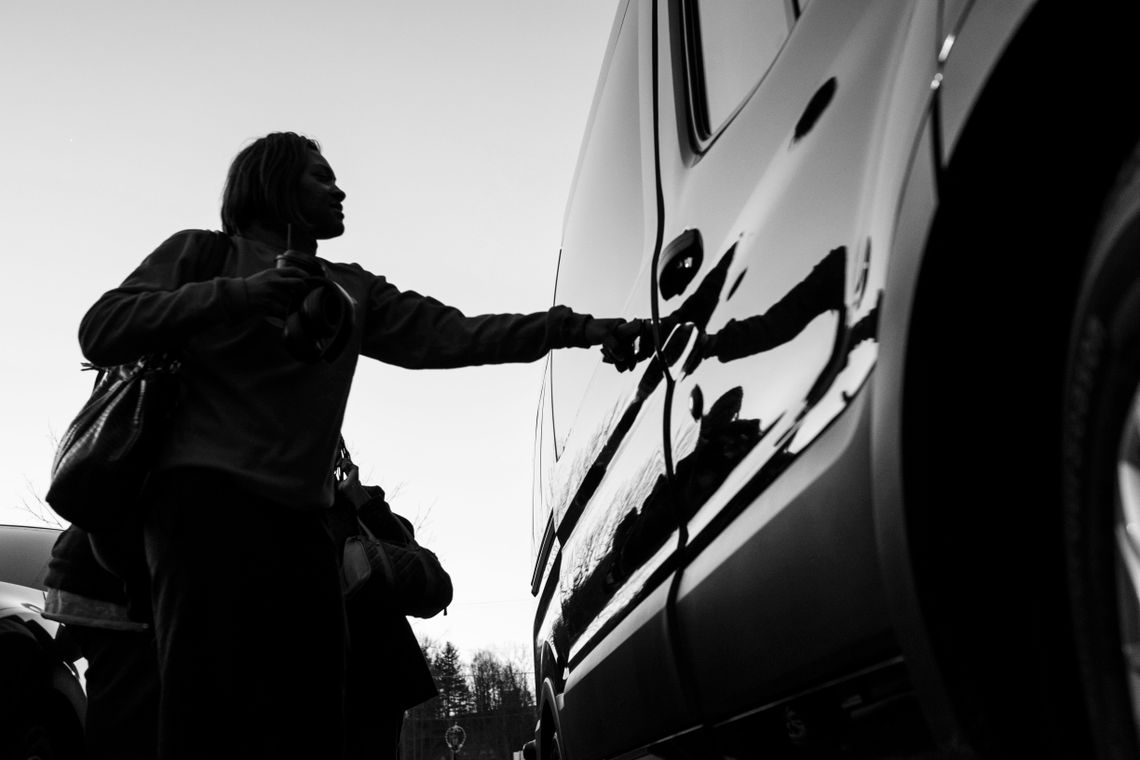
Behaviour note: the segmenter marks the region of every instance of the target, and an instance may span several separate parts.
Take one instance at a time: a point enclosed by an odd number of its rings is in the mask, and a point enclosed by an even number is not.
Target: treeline
[[[449,641],[441,645],[424,640],[420,644],[439,689],[437,697],[410,710],[405,720],[401,743],[401,760],[450,760],[451,753],[445,740],[445,733],[452,725],[458,725],[466,734],[459,757],[469,760],[509,760],[533,735],[536,718],[530,671],[519,663],[487,651],[478,651],[469,662],[464,662],[456,648]]]

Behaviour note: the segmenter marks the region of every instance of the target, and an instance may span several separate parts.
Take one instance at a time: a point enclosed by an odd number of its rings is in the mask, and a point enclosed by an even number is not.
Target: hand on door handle
[[[634,319],[629,321],[622,321],[610,328],[602,343],[603,362],[614,365],[619,372],[631,371],[639,361],[647,357],[651,353],[652,339],[649,320]]]

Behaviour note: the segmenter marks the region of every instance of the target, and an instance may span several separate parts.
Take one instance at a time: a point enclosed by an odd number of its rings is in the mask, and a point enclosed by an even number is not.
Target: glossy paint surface
[[[877,357],[879,300],[895,235],[896,212],[929,104],[937,51],[939,6],[899,1],[813,4],[783,32],[787,38],[741,102],[712,134],[700,134],[695,66],[701,54],[686,2],[630,3],[619,23],[567,213],[556,300],[591,313],[655,319],[654,349],[631,373],[619,374],[593,356],[557,354],[552,360],[538,421],[535,514],[536,545],[547,545],[537,568],[536,670],[562,697],[558,720],[570,757],[607,757],[687,730],[704,720],[728,720],[792,691],[895,655],[872,518],[867,442],[870,414],[867,386]]]
[[[810,451],[817,438],[854,404],[876,364],[878,300],[902,181],[929,89],[915,58],[930,62],[937,18],[933,9],[898,3],[816,5],[797,25],[771,71],[713,143],[694,153],[682,119],[660,119],[666,236],[697,228],[708,242],[704,265],[673,314],[714,338],[712,356],[691,355],[677,364],[669,433],[675,472],[672,489],[686,523],[690,548],[678,606],[682,640],[694,643],[684,655],[705,714],[721,719],[834,671],[889,652],[890,622],[878,562],[866,463],[847,455],[860,449],[865,430],[856,428],[832,450]],[[662,110],[686,112],[692,94],[677,84],[692,59],[675,55],[662,69]],[[899,107],[897,69],[907,59],[907,107]],[[811,476],[799,475],[796,463],[807,454]],[[678,24],[665,13],[658,34]],[[826,476],[819,469],[848,456]]]

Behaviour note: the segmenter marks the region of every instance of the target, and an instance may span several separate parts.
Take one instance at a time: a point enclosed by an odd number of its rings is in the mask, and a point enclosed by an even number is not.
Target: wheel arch
[[[550,747],[555,734],[562,736],[559,713],[559,697],[552,679],[548,677],[542,680],[538,701],[538,714],[539,718],[538,729],[535,737],[539,760],[548,760],[551,756]]]
[[[1061,76],[1126,82],[1122,48],[1104,37],[1136,29],[1124,17],[1083,29],[1061,3],[1041,3],[1029,14],[987,80],[944,168],[929,167],[939,194],[923,240],[909,259],[892,260],[883,319],[882,352],[875,385],[876,515],[885,572],[891,587],[902,643],[920,687],[931,725],[943,743],[1005,746],[1027,722],[1071,725],[1059,715],[1071,702],[1057,691],[1073,682],[1069,634],[1065,630],[1059,543],[1059,484],[1053,480],[1057,458],[1046,410],[1056,407],[1059,427],[1062,369],[1077,289],[1099,212],[1122,161],[1140,133],[1120,102],[1100,103],[1090,88],[1063,88]],[[1007,726],[995,726],[992,717],[1019,678],[1046,680],[1037,701],[1006,711]],[[1052,751],[1083,744],[1085,726],[1041,741]],[[932,124],[927,145],[920,147],[915,167],[930,164],[939,139]],[[1033,651],[1010,668],[996,656],[1020,644]],[[1089,46],[1058,55],[1058,39],[1071,46],[1090,39]],[[988,478],[1002,481],[995,493],[979,487]],[[922,198],[910,210],[921,218]]]

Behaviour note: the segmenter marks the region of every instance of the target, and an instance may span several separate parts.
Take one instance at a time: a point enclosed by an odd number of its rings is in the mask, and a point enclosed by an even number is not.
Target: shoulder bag
[[[60,517],[92,533],[96,533],[120,526],[137,513],[139,500],[170,416],[180,397],[181,386],[178,376],[181,361],[176,354],[153,354],[141,357],[132,363],[109,367],[83,366],[99,371],[92,393],[61,439],[54,460],[46,501]],[[229,238],[222,233],[214,232],[200,268],[204,272],[219,272],[229,245]]]
[[[335,510],[352,516],[351,534],[344,539],[342,566],[344,592],[348,598],[362,595],[401,614],[428,619],[446,610],[453,597],[453,589],[450,577],[434,553],[416,542],[410,523],[392,511],[379,487],[362,485],[359,480],[359,471],[344,447],[337,468],[338,477]]]

